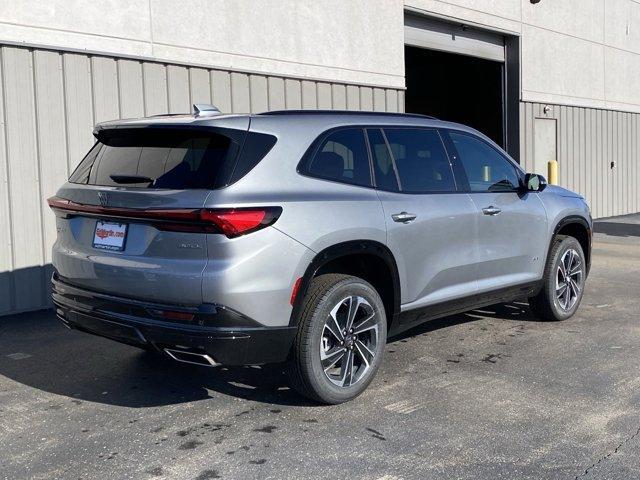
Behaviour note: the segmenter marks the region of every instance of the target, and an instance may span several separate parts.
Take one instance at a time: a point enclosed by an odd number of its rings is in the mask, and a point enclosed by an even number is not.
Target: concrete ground
[[[49,311],[0,319],[0,478],[15,479],[93,478],[252,479],[354,478],[359,479],[631,479],[640,478],[640,224],[635,218],[620,218],[598,223],[592,271],[582,305],[576,317],[562,323],[543,323],[530,316],[525,303],[514,302],[440,320],[414,330],[388,344],[382,369],[369,390],[352,403],[333,407],[315,406],[288,390],[279,368],[209,369],[179,365],[109,341],[63,328]]]

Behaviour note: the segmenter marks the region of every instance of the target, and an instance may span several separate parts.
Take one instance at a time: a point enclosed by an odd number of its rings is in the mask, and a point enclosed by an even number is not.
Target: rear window
[[[218,188],[237,180],[257,164],[275,144],[275,137],[261,134],[251,134],[250,147],[242,161],[240,170],[235,173],[240,151],[245,142],[246,132],[228,129],[207,130],[133,129],[129,130],[113,130],[102,132],[97,142],[69,179],[73,183],[106,186],[121,186],[131,188],[186,189],[207,189]]]

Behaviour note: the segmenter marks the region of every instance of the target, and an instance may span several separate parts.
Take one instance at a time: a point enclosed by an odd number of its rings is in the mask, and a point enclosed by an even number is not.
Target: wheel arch
[[[319,274],[328,273],[345,273],[358,276],[368,281],[377,289],[384,303],[389,328],[395,320],[400,311],[401,290],[398,268],[394,256],[387,246],[374,240],[355,240],[336,244],[326,248],[317,254],[308,265],[302,278],[294,302],[289,325],[297,325],[303,301],[312,279]],[[356,268],[364,261],[368,267],[362,272]],[[378,270],[384,265],[383,271]]]
[[[592,229],[588,220],[581,216],[575,215],[571,215],[562,218],[556,225],[554,229],[553,236],[560,235],[565,235],[575,237],[582,247],[587,265],[587,275],[590,269],[591,261],[592,235]],[[553,238],[552,237],[552,242],[549,247],[549,252],[553,242]]]

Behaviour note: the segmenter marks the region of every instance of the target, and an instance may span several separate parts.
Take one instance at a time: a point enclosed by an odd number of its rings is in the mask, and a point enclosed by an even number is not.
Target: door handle
[[[414,214],[408,213],[404,211],[403,212],[394,214],[393,213],[392,218],[394,222],[403,223],[409,223],[416,219],[418,215]]]
[[[493,216],[497,215],[501,213],[501,209],[497,207],[493,206],[489,206],[482,209],[483,214]]]

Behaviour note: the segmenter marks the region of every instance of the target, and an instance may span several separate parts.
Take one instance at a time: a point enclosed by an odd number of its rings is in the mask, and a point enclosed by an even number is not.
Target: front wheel
[[[323,403],[336,404],[351,400],[364,391],[373,379],[381,362],[387,335],[387,322],[383,303],[378,293],[368,282],[356,277],[340,274],[324,274],[313,279],[305,297],[298,328],[287,370],[292,388],[310,399]]]
[[[586,263],[584,253],[578,240],[569,236],[557,236],[551,249],[545,270],[542,290],[534,297],[529,298],[530,307],[536,316],[545,320],[558,321],[567,319],[574,315],[582,299],[586,277]]]

